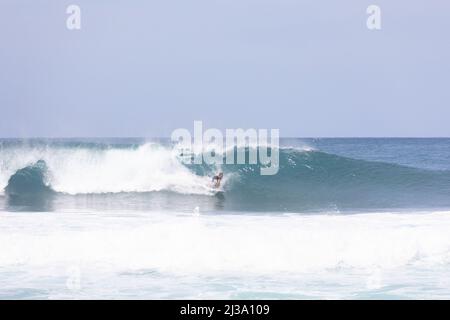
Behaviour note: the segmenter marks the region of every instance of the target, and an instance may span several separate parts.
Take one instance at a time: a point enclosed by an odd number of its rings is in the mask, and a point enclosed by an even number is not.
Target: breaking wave
[[[280,166],[278,174],[271,176],[260,176],[260,165],[224,165],[220,168],[203,164],[199,165],[184,165],[171,146],[158,143],[128,144],[127,145],[75,144],[2,145],[0,156],[0,189],[8,194],[33,193],[49,190],[66,195],[170,192],[174,197],[182,195],[213,196],[210,184],[211,175],[220,169],[226,174],[223,186],[226,210],[268,210],[272,211],[325,210],[331,211],[394,208],[450,208],[450,171],[429,170],[386,163],[352,159],[307,148],[280,148]]]

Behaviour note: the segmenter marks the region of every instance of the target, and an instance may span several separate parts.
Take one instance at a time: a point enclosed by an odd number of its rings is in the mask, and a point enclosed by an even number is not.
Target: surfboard
[[[216,186],[216,184],[212,183],[209,187],[211,192],[215,195],[224,193],[224,191],[222,187],[223,186]]]

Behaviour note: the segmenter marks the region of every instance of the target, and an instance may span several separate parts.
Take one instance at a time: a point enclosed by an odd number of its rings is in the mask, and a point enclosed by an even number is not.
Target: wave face
[[[183,165],[169,144],[159,143],[116,144],[94,143],[72,143],[1,144],[0,158],[0,188],[8,194],[37,193],[49,189],[64,196],[89,195],[96,197],[118,194],[121,200],[147,202],[155,201],[155,195],[163,193],[168,206],[175,203],[195,208],[197,202],[207,207],[236,211],[280,211],[284,212],[362,210],[402,208],[450,208],[450,170],[431,170],[381,162],[354,159],[308,148],[280,148],[280,170],[275,176],[260,176],[260,165],[224,165],[220,168],[206,165]],[[216,197],[210,188],[210,178],[218,169],[226,173],[223,185],[224,193]],[[123,194],[129,195],[124,199]]]
[[[386,163],[353,159],[317,151],[301,151],[294,149],[284,149],[280,154],[280,169],[278,174],[274,176],[261,176],[258,169],[254,166],[243,166],[237,170],[238,177],[229,190],[236,202],[242,203],[248,199],[270,210],[292,211],[299,210],[357,210],[361,209],[446,207],[450,205],[450,171],[434,171]]]

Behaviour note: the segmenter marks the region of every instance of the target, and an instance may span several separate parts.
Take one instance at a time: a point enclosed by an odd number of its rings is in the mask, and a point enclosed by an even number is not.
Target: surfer
[[[213,182],[215,188],[219,188],[220,186],[221,181],[223,177],[223,173],[221,172],[217,175],[216,175],[212,178],[212,182]]]

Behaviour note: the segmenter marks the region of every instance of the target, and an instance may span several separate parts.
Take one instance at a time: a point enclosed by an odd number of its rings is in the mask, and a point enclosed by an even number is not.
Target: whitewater
[[[260,177],[257,165],[217,166],[183,164],[168,141],[137,139],[69,139],[49,140],[0,140],[0,299],[148,298],[239,299],[295,299],[450,298],[450,143],[450,139],[283,139],[280,148],[280,172],[274,177]],[[223,192],[217,195],[209,188],[211,177],[218,169],[225,173]]]
[[[18,170],[33,164],[42,159],[49,168],[49,173],[46,183],[52,186],[54,191],[73,195],[78,194],[132,192],[147,192],[165,190],[171,190],[182,193],[205,193],[207,184],[205,180],[193,174],[183,166],[170,149],[151,143],[147,143],[135,148],[128,149],[114,148],[79,148],[42,146],[32,147],[20,146],[16,148],[6,148],[2,150],[1,161],[0,188],[4,190],[10,177]]]

